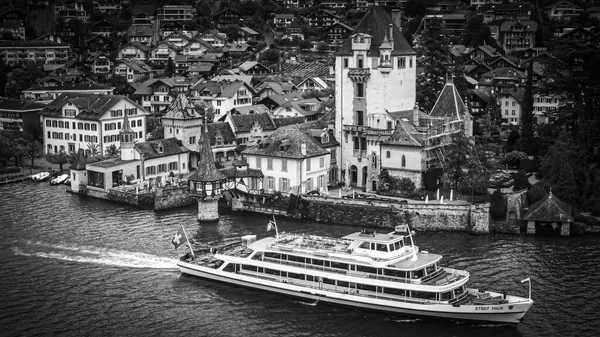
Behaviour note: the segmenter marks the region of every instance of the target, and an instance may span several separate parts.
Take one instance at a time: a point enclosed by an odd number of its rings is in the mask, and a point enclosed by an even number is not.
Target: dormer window
[[[164,153],[164,148],[162,144],[158,144],[157,148],[157,152],[161,154]]]

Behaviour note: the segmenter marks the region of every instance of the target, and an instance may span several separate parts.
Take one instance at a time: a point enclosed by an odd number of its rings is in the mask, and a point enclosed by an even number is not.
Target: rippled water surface
[[[68,194],[63,186],[50,186],[46,183],[26,183],[0,186],[0,309],[0,336],[188,336],[487,336],[600,336],[600,237],[555,238],[501,235],[472,236],[464,233],[418,233],[415,239],[421,249],[443,254],[446,266],[470,270],[471,286],[484,290],[505,290],[527,297],[527,287],[518,281],[531,275],[535,305],[518,327],[487,325],[463,325],[450,322],[393,316],[319,304],[314,306],[292,298],[218,283],[180,274],[175,267],[178,251],[173,250],[170,240],[180,223],[185,225],[189,235],[202,242],[224,241],[248,234],[265,235],[267,217],[251,215],[223,215],[219,223],[199,225],[196,221],[196,207],[191,207],[159,213]],[[278,219],[280,230],[340,236],[357,228]]]

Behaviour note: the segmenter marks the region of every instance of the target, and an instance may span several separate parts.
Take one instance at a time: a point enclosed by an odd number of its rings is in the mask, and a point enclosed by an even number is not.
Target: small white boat
[[[50,173],[48,172],[41,172],[37,174],[31,176],[31,179],[38,182],[48,179],[50,177]]]
[[[69,175],[67,174],[62,174],[51,180],[50,184],[53,185],[61,184],[64,183],[65,180],[69,178]]]

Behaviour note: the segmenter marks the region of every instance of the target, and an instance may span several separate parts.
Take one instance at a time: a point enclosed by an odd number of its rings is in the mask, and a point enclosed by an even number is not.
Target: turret
[[[134,151],[134,146],[135,132],[131,129],[128,118],[128,114],[125,113],[123,121],[123,126],[119,134],[120,145],[121,151],[121,160],[135,160]],[[127,111],[127,109],[124,110]]]

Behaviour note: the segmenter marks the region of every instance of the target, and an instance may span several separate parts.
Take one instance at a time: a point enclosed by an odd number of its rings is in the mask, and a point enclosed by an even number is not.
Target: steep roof
[[[284,117],[280,118],[276,118],[272,120],[275,122],[276,128],[278,128],[291,125],[302,124],[306,122],[306,121],[305,117]]]
[[[205,92],[210,92],[211,97],[221,97],[230,98],[234,96],[241,87],[245,85],[245,83],[241,81],[232,81],[234,82],[224,81],[219,82],[213,81],[208,81],[206,82],[198,83],[191,89],[200,93]]]
[[[122,59],[118,62],[125,65],[130,68],[135,72],[141,73],[145,73],[152,72],[152,68],[141,60],[129,59]]]
[[[246,154],[295,159],[307,158],[327,154],[328,152],[322,148],[320,143],[316,141],[310,132],[304,131],[295,126],[290,126],[277,129],[267,140],[263,140],[261,144],[255,145],[246,149],[241,153]],[[302,143],[306,144],[306,155],[302,154],[301,147]]]
[[[550,191],[547,197],[538,201],[529,207],[529,210],[523,218],[523,220],[543,221],[560,222],[573,222],[574,220],[572,213],[572,207],[560,200]]]
[[[38,111],[46,107],[46,104],[38,103],[34,101],[26,100],[14,99],[4,98],[0,98],[0,110],[20,111],[22,112],[32,110]]]
[[[452,81],[448,81],[445,85],[437,99],[437,100],[429,115],[433,117],[447,117],[453,119],[463,119],[466,109],[464,102],[460,96],[457,89]]]
[[[416,54],[401,32],[394,24],[390,17],[383,7],[374,6],[365,14],[352,33],[350,37],[346,39],[337,53],[339,55],[352,55],[352,36],[359,33],[370,35],[372,39],[368,55],[379,56],[379,47],[387,34],[390,40],[389,32],[391,27],[393,34],[393,48],[392,55],[399,55]]]
[[[254,123],[258,123],[264,130],[275,130],[275,125],[273,121],[268,113],[263,113],[261,114],[257,114],[231,115],[231,120],[235,128],[235,132],[250,132],[251,128]]]
[[[127,100],[127,103],[140,110],[137,114],[147,114],[143,108],[126,96],[114,95],[100,95],[92,94],[70,93],[63,93],[45,107],[39,114],[43,116],[54,117],[58,117],[62,116],[62,108],[65,104],[70,103],[79,109],[79,114],[74,118],[89,120],[97,120],[101,117],[113,107],[122,100]]]
[[[187,179],[193,181],[211,182],[225,180],[226,178],[216,167],[210,143],[210,134],[205,131],[200,133],[198,144],[198,151],[199,157],[197,170]]]
[[[148,25],[133,25],[131,26],[130,26],[127,32],[127,36],[131,37],[136,36],[153,36],[154,34],[154,30],[152,26]]]
[[[196,110],[192,101],[191,102],[185,94],[182,93],[177,95],[177,96],[166,109],[162,119],[175,119],[179,120],[192,119],[201,119],[203,118]]]
[[[407,146],[414,147],[424,147],[413,135],[417,133],[410,121],[406,119],[402,119],[397,121],[396,128],[393,134],[386,140],[382,142],[382,144],[389,145]]]
[[[283,67],[283,73],[288,75],[291,77],[305,78],[310,77],[326,77],[330,76],[330,70],[329,65],[324,63],[318,62],[300,62],[296,63],[285,63]]]
[[[218,135],[222,138],[225,143],[236,141],[236,137],[229,123],[221,122],[214,122],[212,123],[208,123],[206,126],[208,133],[209,140],[211,144],[215,143]]]
[[[134,146],[137,151],[144,156],[144,160],[149,159],[163,157],[178,154],[190,152],[190,150],[183,146],[178,139],[173,137],[165,139],[149,141],[140,143],[136,143]],[[162,144],[162,153],[158,151],[160,146]]]

